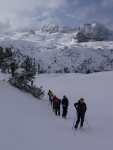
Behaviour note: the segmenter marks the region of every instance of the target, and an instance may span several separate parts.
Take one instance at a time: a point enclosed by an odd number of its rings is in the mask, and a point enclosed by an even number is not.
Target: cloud
[[[1,5],[0,6],[0,30],[1,28],[3,32],[6,31],[8,31],[10,29],[11,31],[23,28],[38,28],[38,24],[40,21],[43,25],[43,22],[45,22],[45,20],[55,20],[55,16],[53,15],[57,10],[65,6],[67,2],[65,1],[67,0],[55,0],[57,1],[51,0],[8,0],[10,1],[4,0],[0,0]],[[60,20],[57,18],[56,16],[56,20]],[[5,25],[3,29],[3,24]],[[52,17],[54,16],[54,18]]]
[[[113,30],[113,19],[112,21],[111,16],[108,17],[99,15],[97,16],[95,17],[97,18],[92,18],[91,21],[95,21],[103,25],[107,28],[111,30]]]
[[[88,17],[90,14],[95,12],[96,10],[96,5],[94,4],[90,4],[92,5],[83,6],[76,8],[74,13],[73,14],[69,13],[66,14],[68,17],[73,18],[77,20],[84,20],[85,21],[87,17],[88,19]]]
[[[6,31],[10,29],[10,24],[8,24],[8,22],[3,23],[5,22],[0,22],[0,31]]]
[[[105,8],[113,6],[113,0],[103,0],[101,4],[101,6]]]
[[[73,15],[68,13],[65,15],[73,19],[76,19],[75,15]]]
[[[89,0],[83,1],[85,0],[0,0],[0,32],[4,32],[13,31],[24,29],[37,29],[41,28],[44,24],[48,22],[51,23],[66,25],[72,25],[76,23],[80,25],[79,23],[85,23],[93,18],[97,16],[98,19],[98,14],[107,18],[110,13],[111,13],[108,7],[113,6],[113,0],[102,0],[98,2],[98,0],[93,1],[93,2]],[[113,21],[113,17],[109,17],[112,19]]]

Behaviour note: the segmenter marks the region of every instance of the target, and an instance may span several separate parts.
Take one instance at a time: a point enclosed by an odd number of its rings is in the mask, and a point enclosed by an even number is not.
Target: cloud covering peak
[[[31,28],[36,29],[37,29],[41,28],[44,24],[48,22],[61,25],[75,26],[87,22],[91,20],[100,21],[101,24],[100,18],[103,18],[102,22],[105,26],[105,23],[109,28],[113,29],[113,18],[111,13],[113,13],[112,10],[113,4],[112,0],[105,0],[101,1],[95,0],[96,1],[92,2],[89,0],[84,1],[82,0],[31,0],[9,0],[11,1],[4,0],[0,0],[0,1],[2,5],[0,5],[0,32],[6,32],[18,30],[26,30]]]

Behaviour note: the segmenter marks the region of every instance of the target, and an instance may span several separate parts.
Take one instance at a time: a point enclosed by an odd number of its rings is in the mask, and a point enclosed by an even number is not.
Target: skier
[[[55,95],[52,100],[51,99],[53,106],[53,112],[56,108],[56,103],[58,100],[58,99]]]
[[[66,96],[64,94],[62,101],[62,106],[63,112],[62,113],[62,117],[66,118],[68,108],[69,102]]]
[[[74,125],[75,129],[77,129],[79,123],[80,122],[80,128],[82,128],[83,127],[83,123],[84,123],[84,117],[85,117],[85,113],[87,109],[87,106],[86,103],[84,102],[84,99],[82,98],[77,103],[74,103],[74,106],[76,108],[76,111],[77,111],[77,120],[76,120],[76,123],[75,126]],[[81,120],[81,121],[80,121]]]
[[[52,106],[52,104],[53,92],[49,89],[48,93],[49,99],[49,100]]]
[[[59,99],[58,98],[55,104],[55,114],[59,116],[60,116],[60,110],[61,100]]]

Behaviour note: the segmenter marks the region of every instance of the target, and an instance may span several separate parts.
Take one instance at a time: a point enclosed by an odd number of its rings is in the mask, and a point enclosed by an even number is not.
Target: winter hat
[[[80,100],[84,101],[84,99],[82,97]]]

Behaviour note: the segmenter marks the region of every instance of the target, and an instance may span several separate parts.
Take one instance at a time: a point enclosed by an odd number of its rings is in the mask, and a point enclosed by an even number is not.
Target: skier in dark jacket
[[[59,116],[60,116],[60,110],[61,100],[59,99],[58,98],[55,104],[55,114]]]
[[[62,101],[62,108],[63,110],[62,117],[66,118],[68,108],[69,102],[66,96],[64,94]]]
[[[80,126],[81,128],[83,127],[83,123],[84,123],[84,117],[85,117],[85,113],[87,109],[86,103],[84,102],[84,99],[82,98],[77,103],[74,103],[74,105],[77,111],[77,120],[76,120],[76,123],[75,126],[74,125],[75,129],[77,129],[79,122],[80,122]],[[81,121],[80,121],[81,120]]]

